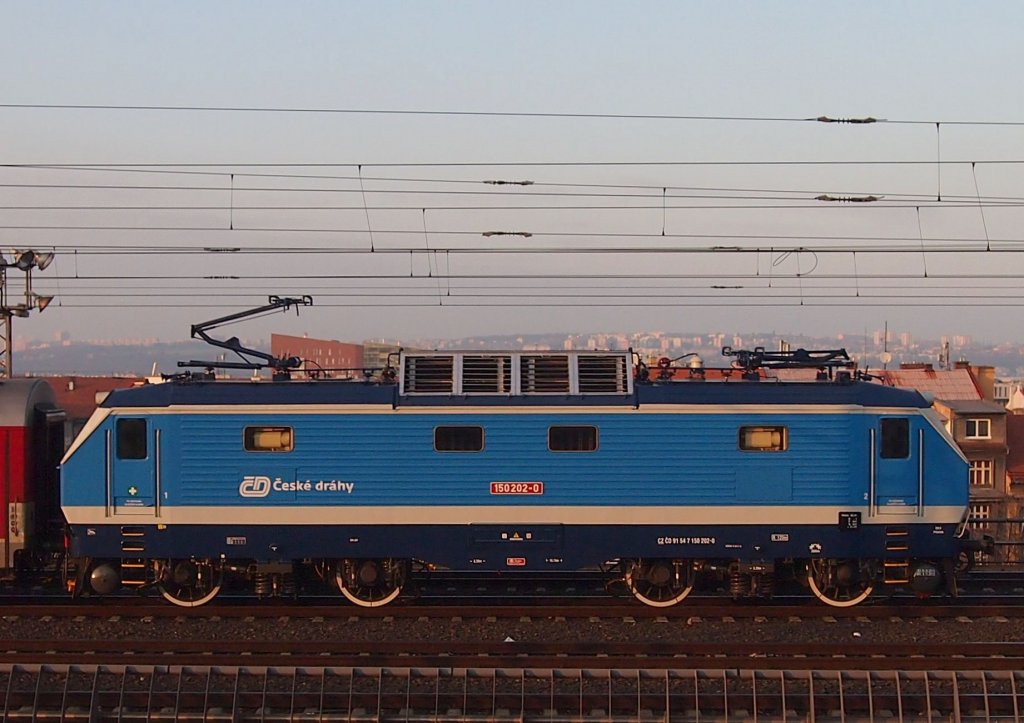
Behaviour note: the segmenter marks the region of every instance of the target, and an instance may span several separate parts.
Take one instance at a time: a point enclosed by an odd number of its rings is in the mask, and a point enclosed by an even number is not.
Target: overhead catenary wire
[[[360,191],[362,198],[367,226],[367,231],[369,238],[370,250],[371,254],[374,250],[373,230],[370,219],[369,210],[367,204],[365,192],[361,175],[362,170],[362,166],[358,166]]]
[[[923,286],[907,286],[912,282],[922,281],[921,276],[894,276],[873,278],[864,283],[854,276],[829,275],[820,277],[803,277],[804,289],[847,291],[857,296],[861,288],[874,292],[904,292],[912,289],[944,294],[948,291],[977,293],[977,277],[966,279],[947,279],[941,286],[932,281]],[[246,289],[212,291],[201,285],[178,284],[171,286],[96,288],[70,288],[61,293],[68,299],[123,298],[126,294],[134,298],[192,298],[198,290],[211,300],[253,298],[253,291]],[[655,292],[728,288],[753,290],[767,288],[767,278],[720,278],[700,280],[694,277],[666,283],[652,283],[652,279],[638,279],[645,282],[644,290]],[[316,293],[318,298],[344,298],[383,295],[436,295],[433,283],[429,286],[423,285],[397,289],[393,286],[374,286],[348,285],[342,289],[332,286],[306,285],[303,290]],[[532,285],[457,283],[449,288],[448,295],[488,292],[493,296],[512,297],[544,297],[548,287]],[[562,291],[592,295],[610,295],[635,296],[635,283],[629,280],[615,279],[601,284],[580,284],[563,281],[559,286]],[[1015,296],[1020,293],[1020,282],[1024,275],[1019,274],[1000,278],[1004,283],[990,283],[984,288],[992,292],[1008,290]],[[414,280],[435,282],[438,277],[428,279],[421,276]],[[284,280],[302,280],[295,276],[287,276]],[[778,281],[796,281],[791,278],[779,277]],[[709,281],[730,281],[728,284],[709,283]],[[955,283],[970,281],[975,285]]]
[[[368,281],[385,282],[415,280],[430,282],[439,277],[451,280],[531,280],[542,281],[591,280],[636,281],[719,279],[755,280],[767,277],[750,273],[581,273],[575,272],[553,273],[497,273],[481,272],[458,274],[438,274],[433,277],[422,275],[410,277],[406,274],[395,273],[389,274],[307,274],[303,273],[253,274],[232,275],[229,279],[198,274],[188,274],[78,275],[49,278],[58,281],[147,281],[147,286],[118,285],[118,290],[153,289],[153,282],[164,281],[175,282],[173,289],[181,288],[180,281],[222,280],[243,281],[271,280],[340,281]],[[819,272],[808,278],[820,280],[919,280],[932,281],[1021,280],[1024,276],[1024,269],[1020,272],[1001,272],[932,274],[927,277],[913,273],[853,273]],[[797,275],[776,271],[775,280],[795,279]],[[211,291],[214,296],[232,292]],[[208,288],[198,286],[190,288]]]
[[[615,160],[593,161],[571,160],[552,161],[500,160],[476,161],[328,161],[240,162],[227,160],[202,162],[95,162],[81,161],[70,163],[42,162],[0,163],[0,168],[25,169],[59,168],[68,170],[107,169],[129,170],[198,168],[202,169],[275,168],[489,168],[504,167],[512,168],[617,167],[653,167],[670,166],[693,167],[796,166],[902,166],[969,165],[973,163],[988,165],[1024,165],[1024,159],[1016,158],[970,159],[945,159],[935,160],[907,159],[731,160]]]
[[[56,278],[74,308],[93,299],[145,300],[162,297],[172,305],[182,298],[172,289],[130,290],[129,283],[173,284],[176,277],[202,289],[201,307],[247,298],[244,289],[225,297],[224,290],[253,281],[280,281],[298,287],[317,282],[343,286],[321,290],[326,304],[342,307],[491,306],[644,307],[697,304],[696,299],[722,306],[872,305],[880,300],[912,306],[972,305],[984,302],[1018,305],[1013,267],[1024,252],[1024,240],[990,232],[982,209],[984,240],[949,233],[925,240],[921,228],[921,210],[960,213],[966,208],[991,209],[996,223],[1004,223],[1024,202],[1013,194],[980,196],[976,166],[1009,167],[1024,161],[942,159],[939,145],[934,159],[800,159],[544,161],[496,162],[278,163],[0,164],[0,187],[13,191],[79,189],[98,202],[86,205],[57,195],[52,204],[33,204],[7,193],[0,229],[20,238],[52,233],[60,248],[75,252],[75,274]],[[940,184],[957,179],[956,167],[969,165],[974,176],[974,195],[870,189],[867,193],[844,188],[758,189],[756,184],[673,185],[667,177],[645,184],[545,182],[543,169],[630,168],[686,168],[938,168]],[[817,194],[831,198],[876,198],[856,212],[915,208],[917,235],[793,234],[812,209],[834,211],[847,220],[852,209],[810,201]],[[145,256],[173,269],[172,257],[218,254],[217,269],[195,275],[112,274],[104,278],[80,275],[79,258],[125,255]],[[693,229],[693,218],[729,222],[717,214],[749,210],[801,216],[772,216],[783,220],[782,234],[670,233],[671,229]],[[386,257],[370,272],[347,274],[290,273],[290,257],[315,255],[318,270],[333,258],[346,258],[344,266],[367,267],[369,254],[390,257],[409,254],[410,272],[399,279]],[[474,223],[472,213],[515,213],[532,220],[532,211],[552,213],[581,211],[628,227],[595,231],[584,223],[561,222],[496,224]],[[509,266],[513,257],[543,269],[565,265],[560,259],[585,256],[642,268],[629,275],[587,273],[586,261],[571,264],[581,272],[516,274],[510,269],[491,274],[478,267]],[[772,259],[768,275],[736,273],[737,263],[723,262],[718,273],[665,274],[669,254],[704,260],[748,259],[750,253]],[[998,254],[1000,273],[930,274],[926,256],[935,253],[935,271],[948,269],[947,260],[978,259],[981,252]],[[908,252],[919,254],[925,271],[888,274],[865,270]],[[506,182],[481,191],[487,179],[464,178],[485,167],[510,169],[500,175],[529,177],[529,189]],[[280,254],[271,275],[250,275],[232,256]],[[297,214],[362,211],[367,225],[354,229],[345,221],[329,224]],[[360,195],[361,204],[313,203],[317,193]],[[503,235],[509,227],[529,231],[529,238],[494,238],[492,244],[481,243],[482,231]],[[446,169],[462,178],[439,178],[446,172],[388,173],[383,168]],[[836,253],[853,255],[853,276],[837,272]],[[100,232],[115,240],[136,233],[143,237],[130,245],[94,241]],[[98,183],[28,183],[34,179],[76,180],[93,173]],[[418,211],[423,229],[407,228],[400,213]],[[828,270],[808,266],[806,255],[831,256]],[[280,225],[261,223],[260,213],[292,214]],[[109,297],[77,284],[109,284]],[[339,237],[319,245],[302,238],[325,234]],[[115,196],[120,191],[160,193],[163,197]],[[422,247],[405,241],[409,233],[423,233]],[[186,192],[222,194],[214,196],[163,198]],[[105,223],[87,224],[93,213],[108,213]],[[178,213],[174,224],[150,213]],[[182,237],[171,244],[158,243],[166,233]],[[130,174],[142,183],[123,183],[117,174]],[[660,216],[635,216],[626,214],[660,209]],[[606,281],[594,289],[579,285],[586,280]],[[452,255],[457,257],[460,274],[452,274]],[[334,169],[354,169],[354,175],[333,173]],[[293,205],[269,194],[287,194]],[[516,168],[535,168],[540,172],[516,173]],[[435,212],[428,232],[426,212]],[[426,260],[426,278],[416,257]],[[464,214],[456,224],[448,213]],[[858,119],[826,119],[855,124]],[[445,254],[444,274],[437,257]]]
[[[664,299],[639,300],[635,296],[621,300],[599,300],[576,301],[540,300],[507,303],[473,299],[461,303],[457,300],[444,299],[443,307],[471,309],[492,308],[663,308],[667,305]],[[794,297],[787,299],[759,298],[733,299],[715,299],[715,305],[727,308],[797,307],[804,306],[851,308],[860,307],[890,307],[903,297],[897,296],[882,297],[874,300],[862,297],[836,298],[829,295],[823,295],[819,298]],[[934,297],[927,299],[908,299],[905,306],[927,308],[958,308],[967,307],[990,308],[994,301],[1008,308],[1024,307],[1024,299],[1006,298],[967,299]],[[358,302],[339,304],[318,304],[318,307],[354,309],[411,308],[436,307],[437,303],[414,303],[383,299],[367,302]],[[132,305],[139,308],[172,309],[237,309],[237,304],[216,304],[201,301],[189,304],[141,303]],[[710,301],[707,294],[700,294],[686,301],[678,300],[671,306],[706,308]],[[123,304],[115,301],[108,304],[85,304],[74,307],[82,309],[112,309],[123,308]]]
[[[820,189],[795,189],[645,184],[534,181],[529,184],[539,189],[554,188],[590,188],[648,190],[651,194],[603,194],[513,190],[513,196],[592,197],[660,197],[669,189],[668,197],[691,197],[680,195],[679,191],[692,191],[698,199],[711,192],[723,193],[723,198],[730,198],[739,193],[759,194],[752,198],[760,198],[767,194],[791,194],[797,197],[809,197],[820,193]],[[229,177],[359,181],[359,176],[347,176],[312,174],[249,173],[126,168],[86,168],[75,166],[27,166],[17,165],[12,167],[51,170],[99,171],[109,173],[133,172],[159,175],[181,173]],[[0,187],[11,188],[88,189],[134,190],[226,191],[229,187],[208,185],[158,185],[82,183],[0,183]],[[250,186],[238,188],[243,192],[288,193],[357,193],[354,188],[288,186]],[[478,179],[451,179],[364,175],[361,180],[381,182],[402,182],[419,184],[478,185],[483,182]],[[394,193],[410,193],[448,195],[475,195],[501,197],[493,191],[424,190],[420,189],[382,188],[367,190],[371,194]],[[881,195],[887,198],[934,200],[929,193],[900,193],[882,190]],[[946,199],[977,200],[977,195],[947,195]],[[1018,196],[1010,197],[992,196],[985,199],[1019,201],[1024,199]],[[842,195],[866,195],[863,191],[848,190],[838,192]]]
[[[798,199],[776,199],[791,202],[784,205],[752,204],[701,204],[563,205],[514,205],[506,204],[484,205],[433,205],[425,208],[434,211],[559,211],[563,211],[684,210],[792,210],[822,209],[826,207],[814,204],[796,203]],[[312,206],[263,205],[257,206],[229,205],[147,206],[40,206],[0,205],[0,210],[51,211],[221,211],[232,213],[242,211],[417,211],[424,209],[423,205],[376,205],[342,206],[334,205]],[[952,203],[944,202],[942,208],[1024,208],[1024,200],[1016,201],[993,201]],[[921,208],[921,203],[906,202],[875,206],[874,209]],[[233,214],[226,230],[234,230]],[[731,197],[721,197],[723,201]]]
[[[923,270],[923,276],[928,277],[926,249],[921,221],[920,208],[916,208],[916,217],[918,233],[921,243],[921,254]]]
[[[397,182],[416,184],[480,185],[480,179],[453,179],[382,176],[343,176],[315,174],[268,174],[202,171],[197,173],[225,177],[231,185],[160,185],[53,182],[49,183],[19,182],[0,182],[2,188],[158,191],[197,191],[255,193],[323,193],[391,195],[406,194],[449,196],[471,195],[492,198],[508,197],[508,193],[491,190],[466,190],[389,187],[364,189],[362,181]],[[530,182],[536,191],[514,190],[511,197],[586,198],[706,198],[772,200],[805,200],[820,193],[820,189],[794,189],[675,185],[671,184],[626,184],[567,182],[541,182]],[[317,180],[343,180],[360,182],[360,188],[290,186],[235,186],[233,178],[243,177]],[[109,173],[134,172],[152,174],[175,174],[183,171],[167,170],[111,168],[106,169],[48,165],[29,168],[47,170],[102,171]],[[910,193],[882,191],[880,200],[895,198],[903,200],[934,201],[933,197],[926,192]],[[628,189],[631,193],[555,192],[547,190],[566,188]],[[946,199],[978,201],[977,193],[969,195],[947,195]],[[993,196],[982,199],[988,201],[1022,201],[1021,197]],[[847,190],[837,193],[842,196],[864,196],[864,191]],[[773,196],[767,194],[790,194]]]
[[[713,254],[720,255],[762,253],[769,250],[826,253],[848,253],[854,250],[881,254],[920,251],[920,239],[916,237],[827,236],[752,234],[689,234],[669,233],[664,236],[657,232],[572,232],[545,231],[530,233],[530,238],[518,241],[521,245],[484,245],[462,246],[434,243],[432,251],[459,254],[504,254],[508,255],[537,254]],[[235,246],[228,248],[209,245],[197,246],[118,245],[81,243],[76,245],[46,244],[47,249],[73,250],[83,254],[244,254],[319,254],[348,255],[369,253],[365,247]],[[564,246],[540,245],[546,237],[574,239],[584,238],[654,240],[702,240],[769,241],[770,245],[721,244],[698,246],[622,246]],[[981,250],[1018,253],[1024,251],[1024,239],[1016,238],[980,239],[935,237],[925,251],[939,253],[967,253]],[[195,232],[227,231],[218,227],[51,226],[0,225],[0,228],[27,230],[32,229]],[[319,228],[267,228],[242,229],[247,232],[323,234],[328,233],[365,234],[365,229]],[[376,254],[424,253],[422,246],[378,246]],[[434,230],[434,236],[445,236],[479,238],[487,234],[469,230]],[[422,235],[422,229],[393,229],[377,233],[397,236]]]
[[[806,116],[761,116],[636,113],[466,110],[462,109],[422,109],[338,107],[177,105],[165,104],[97,104],[45,103],[0,103],[0,108],[15,110],[155,111],[180,112],[315,114],[426,116],[459,116],[529,118],[642,120],[683,121],[713,121],[777,123],[902,124],[931,124],[939,122],[949,125],[1006,126],[1024,126],[1023,121],[981,120],[883,119],[868,116],[860,117],[830,117],[826,115]]]
[[[765,288],[767,279],[736,275],[713,277],[697,275],[680,278],[662,276],[639,279],[618,278],[606,279],[568,276],[557,280],[565,282],[556,287],[541,284],[542,279],[531,277],[515,282],[515,276],[494,278],[472,277],[465,279],[420,275],[401,284],[386,283],[358,284],[336,287],[309,285],[320,296],[328,298],[383,294],[437,296],[436,280],[440,278],[452,281],[451,292],[459,295],[488,293],[498,296],[526,298],[569,295],[636,294],[636,280],[646,281],[644,290],[654,292],[718,289],[753,290]],[[983,289],[954,279],[949,283],[942,279],[925,279],[920,276],[874,276],[868,279],[858,279],[850,274],[831,274],[818,277],[811,275],[786,274],[775,277],[781,288],[798,289],[802,282],[804,288],[825,291],[833,290],[898,291],[929,293],[952,291],[963,294],[983,294],[991,290],[1007,289],[1019,293],[1024,293],[1016,284],[1022,278],[1021,274],[1001,276],[1003,282]],[[122,291],[136,297],[190,297],[203,286],[197,285],[198,278],[187,278],[186,284],[161,286],[157,282],[151,288],[74,286],[64,290],[68,297],[118,297]],[[249,297],[258,294],[242,285],[208,291],[210,299]],[[287,282],[302,281],[301,275],[289,274],[280,279]],[[158,277],[154,282],[171,280]]]
[[[979,210],[982,225],[987,242],[990,234],[989,233],[984,211],[984,204],[981,203],[980,198],[980,190],[978,184],[976,169],[974,165],[972,165],[972,174],[974,182],[975,190],[979,200],[977,205]],[[988,247],[986,250],[990,250]]]

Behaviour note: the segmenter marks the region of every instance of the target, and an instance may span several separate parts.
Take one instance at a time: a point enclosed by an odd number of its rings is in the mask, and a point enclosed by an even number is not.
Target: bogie
[[[224,579],[223,567],[218,563],[211,560],[179,559],[154,562],[154,567],[157,584],[162,596],[171,603],[183,607],[197,607],[209,603],[220,593]]]
[[[336,583],[342,595],[350,602],[361,607],[378,607],[386,605],[397,599],[401,593],[409,572],[409,562],[404,560],[378,559],[342,559],[337,562],[335,576]]]
[[[686,560],[656,559],[625,560],[623,564],[624,573],[623,578],[627,588],[636,599],[647,606],[661,608],[674,606],[687,597],[693,590],[696,574],[693,564]]]
[[[877,562],[852,559],[813,559],[807,562],[807,580],[810,590],[819,600],[833,607],[852,607],[866,600],[872,593],[877,577],[876,570]]]

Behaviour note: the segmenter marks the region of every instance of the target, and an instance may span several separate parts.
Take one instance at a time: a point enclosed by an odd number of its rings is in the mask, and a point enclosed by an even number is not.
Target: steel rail
[[[139,664],[212,665],[275,665],[286,659],[290,664],[305,666],[344,665],[464,667],[477,666],[549,668],[570,665],[591,668],[618,668],[639,665],[652,669],[719,666],[729,668],[752,667],[775,669],[804,665],[822,669],[877,670],[962,670],[980,667],[992,670],[1024,670],[1024,643],[1014,642],[915,644],[910,652],[906,643],[816,643],[598,642],[504,642],[497,640],[481,642],[357,641],[289,640],[285,641],[193,640],[96,640],[39,640],[13,641],[0,645],[0,664],[105,662],[113,665],[128,657]]]
[[[585,721],[756,720],[900,720],[913,717],[925,720],[1019,720],[1024,706],[1024,675],[1019,671],[968,670],[952,671],[889,671],[823,670],[807,667],[772,670],[724,667],[653,669],[634,666],[596,669],[567,666],[540,668],[471,666],[466,668],[358,667],[125,665],[0,665],[0,712],[4,720],[289,721]]]
[[[710,601],[688,602],[669,608],[653,608],[636,603],[610,600],[589,600],[577,603],[543,601],[507,603],[418,604],[412,601],[376,608],[357,607],[340,600],[325,604],[322,600],[284,603],[253,600],[220,601],[197,608],[176,607],[156,598],[120,598],[52,603],[25,602],[16,600],[0,601],[0,618],[107,618],[116,616],[128,618],[294,618],[425,619],[482,618],[510,619],[523,618],[608,619],[615,618],[683,620],[694,619],[722,620],[773,619],[878,619],[1024,618],[1024,599],[1012,599],[996,603],[916,602],[865,604],[849,608],[836,608],[814,603],[741,605]]]

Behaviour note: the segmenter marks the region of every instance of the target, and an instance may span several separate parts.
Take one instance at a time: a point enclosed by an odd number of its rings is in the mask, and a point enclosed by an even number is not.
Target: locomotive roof
[[[100,407],[143,407],[241,405],[367,405],[382,404],[405,407],[470,406],[639,406],[653,404],[736,405],[850,405],[870,407],[927,408],[931,404],[917,391],[889,387],[878,383],[857,381],[845,382],[824,381],[792,382],[772,380],[680,381],[636,383],[629,394],[426,394],[402,395],[397,384],[345,380],[283,381],[173,381],[111,391]]]

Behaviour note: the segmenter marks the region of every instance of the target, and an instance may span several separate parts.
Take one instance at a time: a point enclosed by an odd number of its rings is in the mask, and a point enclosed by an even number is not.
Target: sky
[[[54,264],[31,272],[31,292],[56,297],[46,310],[13,320],[15,337],[47,339],[64,331],[76,339],[188,338],[190,325],[261,305],[272,295],[314,298],[301,313],[250,319],[230,333],[251,338],[274,332],[349,340],[429,338],[564,331],[754,331],[830,335],[883,327],[923,336],[962,335],[1024,343],[1018,316],[1024,301],[1024,94],[1020,90],[1024,5],[1018,2],[787,3],[575,2],[24,2],[0,0],[5,42],[0,45],[0,250],[9,265],[16,250],[54,251]],[[25,272],[7,267],[6,304],[25,303]],[[874,123],[821,123],[818,117],[879,120]]]

